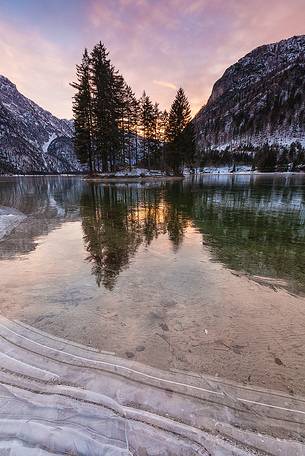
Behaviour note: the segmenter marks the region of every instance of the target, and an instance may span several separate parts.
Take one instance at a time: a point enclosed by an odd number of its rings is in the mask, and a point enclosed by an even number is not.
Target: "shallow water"
[[[0,312],[10,318],[16,318],[46,331],[164,369],[180,369],[202,372],[252,384],[304,393],[305,301],[305,231],[304,227],[305,203],[305,179],[301,176],[241,176],[207,176],[194,180],[137,184],[89,184],[76,177],[47,177],[1,178],[0,183],[0,206],[12,207],[28,216],[0,244]]]

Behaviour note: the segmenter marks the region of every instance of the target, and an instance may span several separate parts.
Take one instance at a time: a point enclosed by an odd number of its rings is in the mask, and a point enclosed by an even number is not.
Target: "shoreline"
[[[183,176],[129,176],[122,176],[108,177],[99,176],[95,177],[83,177],[82,180],[89,182],[96,182],[109,183],[122,182],[127,183],[144,182],[167,181],[180,181],[186,178]]]
[[[90,181],[117,182],[121,181],[128,182],[133,181],[133,182],[161,180],[174,180],[182,180],[186,178],[221,175],[232,176],[246,175],[249,176],[273,175],[298,176],[305,176],[305,172],[293,172],[287,171],[275,172],[277,171],[271,172],[247,171],[242,172],[218,172],[207,172],[192,174],[185,174],[182,176],[123,176],[106,177],[104,176],[93,177],[89,177],[84,174],[69,174],[65,173],[61,174],[0,174],[0,180],[4,178],[19,177],[35,177],[39,178],[44,177],[65,177],[69,178],[73,177],[78,177],[84,180]]]

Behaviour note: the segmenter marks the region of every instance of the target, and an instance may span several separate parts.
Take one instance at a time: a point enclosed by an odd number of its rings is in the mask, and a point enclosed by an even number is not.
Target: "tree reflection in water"
[[[177,199],[169,196],[164,187],[160,186],[155,188],[135,185],[118,185],[106,186],[90,183],[84,190],[81,197],[80,207],[85,246],[88,253],[87,261],[92,262],[92,272],[95,276],[98,286],[102,285],[109,290],[113,290],[118,275],[127,265],[141,244],[148,245],[161,234],[167,233],[175,251],[180,247],[187,222],[183,217],[176,203]]]
[[[233,270],[285,280],[294,293],[305,292],[305,176],[267,176],[207,176],[197,179],[187,179],[183,182],[161,182],[142,185],[137,183],[105,185],[101,184],[89,184],[78,178],[68,177],[3,178],[0,182],[0,205],[15,208],[26,214],[28,218],[1,243],[0,259],[13,259],[21,255],[25,255],[36,249],[41,235],[45,236],[67,222],[77,222],[81,218],[85,248],[98,284],[110,290],[114,288],[117,277],[128,264],[141,244],[147,246],[162,234],[169,239],[174,252],[178,252],[188,227],[192,226],[196,231],[201,233],[214,259]],[[154,250],[162,249],[162,243],[155,242]],[[183,268],[184,259],[182,254],[179,259]],[[198,255],[200,255],[200,244],[198,244]]]
[[[85,245],[88,255],[87,260],[92,263],[92,272],[96,277],[96,282],[109,290],[114,288],[117,277],[128,264],[141,244],[148,245],[161,234],[166,234],[172,245],[173,251],[177,252],[183,241],[186,229],[191,226],[201,233],[208,244],[213,258],[232,269],[254,275],[262,275],[286,280],[295,292],[305,291],[305,273],[304,269],[305,253],[304,205],[305,197],[305,186],[300,186],[297,178],[287,181],[283,178],[266,176],[251,178],[241,176],[237,178],[217,176],[200,180],[171,183],[163,183],[155,186],[135,184],[113,185],[89,184],[83,187],[81,199],[81,214]]]

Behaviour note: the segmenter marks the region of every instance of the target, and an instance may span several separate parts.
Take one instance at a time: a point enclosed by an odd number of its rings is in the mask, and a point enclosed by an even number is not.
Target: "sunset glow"
[[[139,97],[144,90],[163,108],[169,108],[176,88],[183,86],[190,100],[193,114],[206,102],[214,83],[222,74],[227,67],[257,46],[304,33],[305,13],[304,0],[269,0],[267,9],[264,0],[213,0],[169,0],[165,1],[131,0],[49,0],[2,0],[0,6],[0,50],[1,54],[0,73],[12,80],[21,92],[58,116],[72,118],[71,99],[73,91],[68,84],[74,80],[75,64],[80,60],[82,48],[91,48],[100,39],[110,51],[111,59]]]

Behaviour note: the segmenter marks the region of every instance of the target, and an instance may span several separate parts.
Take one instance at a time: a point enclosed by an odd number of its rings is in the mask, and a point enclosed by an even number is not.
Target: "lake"
[[[11,207],[25,215],[0,242],[0,313],[11,319],[17,319],[50,333],[162,369],[179,370],[210,374],[236,381],[296,393],[305,393],[305,176],[284,175],[206,175],[177,182],[123,183],[106,184],[86,182],[79,177],[0,177],[0,206],[5,206],[4,215]]]

